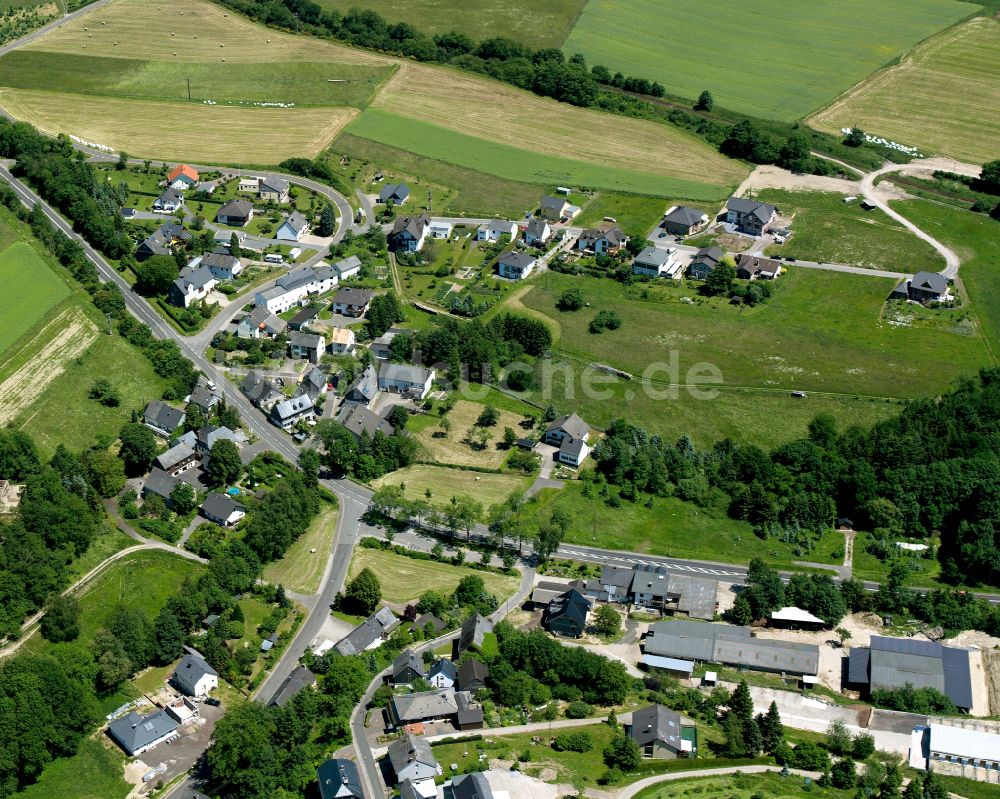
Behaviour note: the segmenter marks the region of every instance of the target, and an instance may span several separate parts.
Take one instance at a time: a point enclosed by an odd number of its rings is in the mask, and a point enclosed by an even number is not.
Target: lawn
[[[291,545],[282,559],[267,565],[263,575],[264,579],[273,584],[281,583],[288,590],[306,594],[316,593],[331,550],[337,522],[337,507],[333,504],[324,504],[320,512],[310,525],[306,532]]]
[[[452,0],[372,0],[364,5],[365,10],[375,11],[389,23],[407,22],[429,36],[459,31],[477,40],[499,36],[512,39],[531,48],[558,47],[564,42],[587,0],[551,0],[543,4],[536,4],[526,0],[479,0],[474,3],[456,3]],[[319,0],[320,6],[345,13],[359,7],[356,0]]]
[[[808,121],[821,130],[836,132],[842,128],[856,125],[873,134],[888,137],[931,153],[938,153],[978,163],[997,157],[1000,145],[1000,21],[984,17],[974,19],[932,38],[913,49],[899,63],[877,73],[848,92]]]
[[[69,797],[76,799],[114,799],[127,796],[132,788],[123,778],[124,755],[101,733],[95,738],[87,738],[81,741],[77,752],[73,757],[56,759],[45,768],[38,781],[16,795],[22,799],[65,799]]]
[[[508,450],[502,448],[501,442],[505,428],[512,427],[519,436],[523,434],[521,423],[524,417],[506,410],[498,409],[500,417],[497,425],[489,429],[493,436],[484,449],[480,449],[478,444],[470,444],[466,439],[474,429],[475,423],[484,409],[484,404],[460,399],[447,415],[451,427],[446,433],[436,421],[417,426],[413,437],[422,445],[424,459],[440,463],[487,468],[499,468],[508,456]]]
[[[612,508],[601,496],[585,497],[581,482],[569,482],[562,490],[546,489],[540,493],[538,502],[531,506],[540,520],[548,519],[554,509],[560,508],[570,516],[570,526],[563,543],[585,545],[617,550],[688,559],[699,559],[727,563],[745,563],[755,557],[763,557],[774,567],[789,567],[794,560],[831,563],[834,550],[843,545],[842,535],[832,532],[826,535],[809,554],[796,555],[788,544],[772,539],[763,541],[754,535],[748,523],[731,519],[722,511],[707,509],[671,497],[654,499],[652,508],[622,500],[620,507]]]
[[[428,560],[420,560],[382,550],[359,547],[355,549],[347,577],[352,578],[366,567],[372,570],[379,579],[382,589],[382,600],[401,605],[415,601],[420,595],[429,590],[450,594],[464,576],[475,574],[483,578],[487,590],[497,596],[501,601],[513,594],[519,583],[519,578]]]
[[[427,499],[427,491],[431,492],[431,502],[438,505],[445,504],[454,495],[467,495],[480,502],[486,507],[500,503],[516,490],[525,490],[531,482],[525,478],[508,475],[475,472],[421,464],[410,466],[382,477],[373,484],[376,489],[389,485],[404,485],[404,494],[409,500]]]
[[[632,393],[640,394],[651,385],[666,390],[669,383],[689,385],[705,381],[698,373],[699,365],[710,364],[720,370],[724,386],[828,392],[854,396],[915,397],[936,393],[963,374],[969,374],[991,361],[981,336],[949,333],[935,329],[893,326],[880,320],[882,308],[894,280],[830,271],[791,268],[776,283],[774,297],[757,307],[735,306],[717,298],[702,298],[693,286],[636,285],[628,287],[612,280],[547,273],[519,300],[525,306],[558,322],[559,334],[555,348],[571,360],[565,364],[554,364],[553,371],[581,372],[592,361],[609,364],[648,379]],[[597,309],[614,308],[624,322],[618,330],[594,335],[587,328]],[[578,287],[592,307],[564,314],[554,308],[560,294],[569,287]]]
[[[769,247],[766,254],[827,263],[839,263],[907,273],[923,270],[938,271],[944,267],[943,259],[929,244],[918,238],[880,210],[864,211],[859,202],[845,203],[842,195],[822,192],[793,192],[774,190],[763,190],[756,197],[779,207],[782,217],[794,217],[791,226],[793,234],[786,244]]]
[[[645,239],[653,228],[658,225],[667,209],[678,203],[660,199],[614,192],[602,191],[583,207],[581,214],[574,221],[574,225],[585,227],[594,226],[603,222],[605,217],[612,217],[621,228],[630,236]]]
[[[706,88],[720,106],[755,116],[792,121],[822,107],[918,42],[975,12],[977,7],[954,0],[846,0],[835,4],[789,3],[784,0],[769,0],[736,9],[722,0],[672,0],[667,8],[660,0],[590,0],[565,44],[566,53],[582,53],[589,63],[662,82],[672,94],[695,99]],[[739,41],[739,58],[746,68],[735,68],[730,60],[717,56],[731,49]]]
[[[17,287],[0,310],[0,356],[4,355],[11,346],[25,335],[55,307],[71,293],[69,287],[46,263],[27,242],[18,241],[0,251],[0,281],[5,285]]]
[[[93,444],[97,435],[116,437],[123,425],[129,421],[133,410],[141,411],[148,401],[161,397],[166,383],[155,372],[144,354],[118,335],[99,334],[89,349],[65,365],[65,370],[41,393],[36,395],[19,426],[32,436],[44,457],[50,456],[58,444],[63,443],[73,451],[82,451]],[[87,396],[93,381],[100,375],[107,375],[122,398],[119,407],[107,407]]]
[[[766,796],[772,799],[803,799],[814,796],[817,792],[812,785],[806,785],[802,777],[791,775],[787,777],[781,777],[776,766],[773,772],[742,774],[692,778],[666,782],[643,789],[637,795],[637,799],[691,799],[695,797],[724,796],[728,799],[750,799],[754,796]],[[823,788],[822,795],[831,799],[847,799],[853,795],[853,791],[831,788]]]

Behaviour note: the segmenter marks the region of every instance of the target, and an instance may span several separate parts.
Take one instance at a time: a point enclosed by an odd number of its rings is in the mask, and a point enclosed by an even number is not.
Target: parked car
[[[221,706],[221,702],[218,698],[210,697],[205,699],[205,704],[210,706],[217,707]]]

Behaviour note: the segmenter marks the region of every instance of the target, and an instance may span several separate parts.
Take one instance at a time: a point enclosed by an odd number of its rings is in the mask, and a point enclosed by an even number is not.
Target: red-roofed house
[[[196,186],[199,180],[199,173],[193,168],[185,164],[180,164],[169,172],[167,176],[168,184],[173,188],[180,190],[192,188]]]

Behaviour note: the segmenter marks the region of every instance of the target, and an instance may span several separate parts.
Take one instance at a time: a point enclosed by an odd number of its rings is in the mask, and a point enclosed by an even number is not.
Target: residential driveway
[[[139,794],[148,794],[158,782],[166,784],[175,777],[190,770],[208,747],[216,723],[225,711],[225,707],[212,707],[202,703],[198,705],[201,717],[186,724],[177,730],[179,737],[170,743],[162,743],[141,755],[135,763],[135,771],[141,779],[142,774],[162,766],[166,767],[164,771],[139,788]],[[140,763],[145,764],[146,768],[141,768]],[[148,706],[143,712],[148,712]]]
[[[545,488],[561,489],[564,485],[563,481],[552,479],[551,475],[556,465],[555,455],[558,451],[557,447],[540,442],[535,445],[532,451],[541,456],[540,472],[533,483],[526,492],[526,496],[530,497]]]
[[[311,642],[311,646],[318,646],[326,640],[336,643],[346,636],[354,627],[348,622],[330,615],[327,611],[327,615],[315,639]],[[329,609],[316,609],[321,611]]]

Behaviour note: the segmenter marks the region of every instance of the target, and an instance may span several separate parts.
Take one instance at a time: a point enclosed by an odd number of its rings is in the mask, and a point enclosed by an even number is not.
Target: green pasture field
[[[834,4],[790,3],[780,0],[767,0],[737,9],[721,0],[673,0],[666,5],[660,0],[590,0],[563,47],[567,53],[582,53],[590,64],[603,64],[612,70],[660,81],[671,94],[695,99],[706,88],[721,107],[755,116],[790,121],[803,117],[830,102],[917,43],[979,10],[977,6],[955,0],[846,0]],[[854,124],[854,116],[844,123]]]
[[[793,774],[787,777],[781,777],[776,766],[773,772],[762,773],[734,774],[669,781],[646,788],[637,794],[638,799],[692,799],[704,797],[724,796],[728,799],[750,799],[754,796],[766,796],[770,799],[804,799],[816,795],[817,791],[812,784],[806,785],[803,778]],[[853,795],[852,791],[824,787],[821,794],[829,799],[847,799]]]
[[[18,241],[0,251],[0,283],[10,287],[16,287],[16,291],[11,291],[0,312],[0,356],[39,322],[54,308],[70,295],[70,289],[66,284],[26,242]]]
[[[282,559],[266,565],[263,576],[271,584],[282,584],[287,589],[298,592],[311,594],[317,591],[331,549],[337,521],[337,507],[332,504],[324,504],[320,512],[310,525],[304,534],[291,545]]]
[[[825,263],[839,263],[913,274],[919,270],[938,271],[944,267],[943,259],[929,244],[918,238],[879,209],[865,211],[858,201],[843,203],[843,195],[823,192],[793,192],[778,190],[762,190],[756,195],[759,199],[776,205],[783,217],[795,216],[791,226],[793,234],[786,244],[769,246],[765,254]]]
[[[450,595],[463,577],[474,574],[482,577],[487,590],[502,600],[513,594],[518,585],[518,578],[430,560],[420,560],[382,550],[359,547],[355,551],[349,567],[348,578],[352,579],[364,568],[370,568],[380,580],[383,600],[402,605],[416,600],[424,591],[435,590]]]
[[[858,126],[870,133],[892,139],[923,150],[977,163],[996,158],[1000,148],[1000,95],[996,89],[1000,78],[1000,20],[980,17],[946,31],[914,48],[897,64],[879,72],[844,94],[829,106],[809,119],[810,124],[824,131],[837,132],[843,127]]]
[[[971,373],[992,360],[981,336],[949,334],[938,330],[892,326],[880,319],[884,303],[894,284],[892,279],[812,269],[791,268],[776,281],[774,297],[758,307],[735,306],[722,299],[701,297],[693,285],[636,284],[628,287],[612,280],[547,273],[519,300],[525,307],[556,321],[559,331],[555,348],[579,361],[578,370],[593,361],[614,366],[639,376],[645,373],[654,384],[703,382],[693,371],[696,364],[713,364],[720,370],[725,386],[826,392],[879,397],[919,397],[934,394],[962,375]],[[587,327],[599,309],[614,309],[624,321],[620,329],[595,335]],[[564,313],[555,308],[560,294],[569,287],[578,287],[591,307]],[[669,364],[673,352],[680,369],[648,373],[651,364]]]
[[[436,125],[370,107],[344,129],[349,134],[411,152],[427,158],[443,160],[461,167],[478,170],[519,182],[549,185],[567,183],[578,187],[583,186],[609,189],[653,196],[681,196],[694,200],[716,200],[726,195],[727,188],[687,180],[649,174],[540,154],[456,132]]]
[[[71,796],[75,799],[125,799],[132,787],[123,779],[124,754],[101,734],[96,738],[86,738],[81,741],[76,754],[68,758],[58,758],[47,766],[36,783],[16,795],[22,799],[64,799]]]
[[[71,582],[81,577],[118,551],[137,544],[135,540],[126,535],[112,522],[106,521],[100,527],[97,535],[83,555],[73,560],[67,573]]]
[[[466,34],[476,41],[497,36],[509,38],[532,48],[559,47],[568,35],[587,0],[551,0],[543,4],[536,4],[526,0],[479,0],[473,3],[456,3],[452,0],[371,0],[362,7],[380,14],[388,23],[407,22],[428,36],[456,31]],[[355,0],[319,0],[319,6],[345,13],[360,6]]]
[[[14,88],[62,91],[69,87],[77,94],[148,100],[188,101],[188,80],[191,99],[196,102],[211,101],[218,103],[291,103],[297,106],[342,106],[363,107],[393,69],[389,66],[352,64],[293,62],[283,63],[196,63],[132,59],[73,53],[56,53],[38,50],[16,50],[0,59],[0,84]],[[329,79],[350,79],[351,83],[328,83]]]
[[[825,535],[810,553],[800,556],[795,554],[790,545],[774,539],[762,540],[755,536],[749,523],[728,518],[723,510],[705,508],[671,497],[653,499],[653,508],[623,500],[614,509],[595,491],[592,497],[583,496],[581,482],[569,482],[561,490],[545,489],[537,495],[539,500],[531,505],[539,521],[548,519],[557,507],[569,514],[570,525],[563,543],[591,546],[670,557],[697,559],[728,563],[744,563],[755,557],[763,557],[774,566],[789,567],[795,559],[823,563],[839,562],[831,554],[844,543],[842,536],[832,531]]]
[[[607,191],[601,191],[582,208],[582,213],[573,221],[574,225],[585,227],[601,224],[605,217],[612,217],[625,233],[630,236],[644,239],[660,221],[668,208],[679,203],[650,197]],[[709,213],[709,205],[704,210]]]
[[[419,464],[410,466],[380,478],[373,484],[376,489],[390,485],[403,486],[406,498],[412,500],[426,500],[426,492],[431,491],[431,502],[438,505],[446,504],[453,495],[467,495],[480,502],[487,508],[500,503],[516,490],[524,490],[531,484],[529,479],[506,474],[480,473],[430,465]]]

